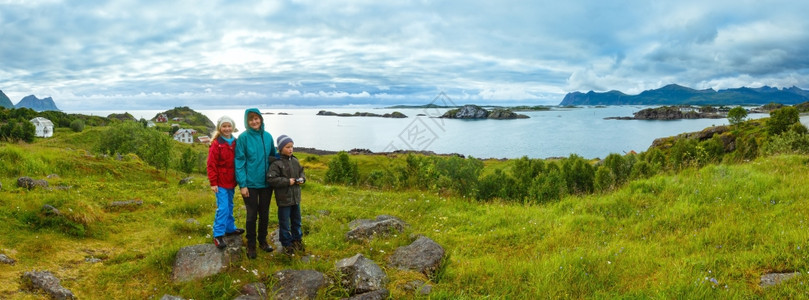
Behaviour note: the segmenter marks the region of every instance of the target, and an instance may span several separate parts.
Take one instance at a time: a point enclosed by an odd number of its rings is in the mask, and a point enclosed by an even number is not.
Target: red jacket
[[[236,185],[234,159],[234,148],[237,142],[235,138],[231,146],[223,139],[221,137],[217,137],[212,143],[209,149],[209,153],[207,163],[207,172],[209,181],[211,186],[217,186],[225,188],[234,188]]]

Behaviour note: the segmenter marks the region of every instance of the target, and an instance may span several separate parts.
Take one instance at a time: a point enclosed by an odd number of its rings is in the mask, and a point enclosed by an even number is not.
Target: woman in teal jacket
[[[236,145],[235,152],[235,176],[247,210],[246,223],[247,256],[253,260],[256,256],[256,246],[257,242],[262,250],[269,252],[274,251],[267,241],[269,214],[269,210],[272,193],[270,186],[266,182],[266,171],[269,165],[268,157],[277,157],[277,151],[273,142],[273,138],[265,129],[263,117],[257,108],[250,108],[245,111],[245,131],[238,136],[239,141]],[[256,229],[256,222],[258,218],[258,229]]]

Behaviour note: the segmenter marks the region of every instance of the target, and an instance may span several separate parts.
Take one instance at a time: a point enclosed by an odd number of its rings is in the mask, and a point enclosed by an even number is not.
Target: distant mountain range
[[[578,105],[711,105],[715,106],[746,105],[762,105],[774,102],[788,105],[792,105],[809,101],[809,91],[795,87],[779,89],[767,86],[756,88],[749,88],[745,87],[720,90],[707,89],[703,90],[697,90],[675,84],[671,84],[657,89],[643,91],[637,95],[628,95],[618,91],[598,92],[590,91],[586,93],[576,92],[568,93],[559,105],[563,106]]]
[[[19,102],[15,106],[15,108],[29,108],[38,111],[46,111],[50,110],[57,111],[59,110],[51,97],[47,97],[43,99],[40,99],[33,95],[30,95],[25,97]]]
[[[0,107],[9,108],[28,108],[32,109],[36,111],[49,111],[47,110],[59,111],[58,107],[55,104],[51,97],[47,97],[43,99],[40,99],[33,95],[25,96],[20,102],[15,105],[11,102],[7,95],[5,95],[0,89]]]

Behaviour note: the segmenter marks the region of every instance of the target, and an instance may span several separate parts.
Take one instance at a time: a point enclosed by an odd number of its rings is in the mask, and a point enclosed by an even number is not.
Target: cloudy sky
[[[675,83],[697,89],[772,86],[809,88],[809,1],[688,0],[672,1],[363,1],[172,1],[132,0],[104,1],[0,0],[0,89],[16,104],[23,96],[52,97],[62,110],[111,109],[165,109],[186,104],[192,108],[417,104],[427,104],[442,93],[457,104],[558,104],[567,92],[619,90],[631,94]]]

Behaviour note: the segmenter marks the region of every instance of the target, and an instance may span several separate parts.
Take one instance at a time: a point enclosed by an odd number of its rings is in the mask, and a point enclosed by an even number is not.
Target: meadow
[[[312,256],[305,260],[276,253],[260,253],[256,260],[243,259],[219,275],[186,283],[172,283],[171,275],[175,254],[184,246],[209,243],[216,202],[203,173],[191,173],[192,183],[179,186],[178,182],[187,175],[172,169],[157,169],[132,154],[120,156],[95,154],[92,144],[106,128],[92,126],[80,133],[60,128],[52,139],[37,139],[32,143],[0,143],[0,252],[16,260],[14,265],[0,264],[0,299],[39,299],[45,296],[23,288],[22,272],[47,269],[61,279],[61,283],[81,299],[159,299],[164,293],[191,299],[234,299],[243,285],[253,282],[274,283],[273,273],[285,269],[314,269],[334,277],[334,262],[361,253],[377,262],[390,277],[391,298],[470,299],[524,299],[637,298],[692,299],[807,298],[809,222],[809,156],[800,154],[771,155],[740,163],[708,163],[630,180],[616,188],[587,194],[566,194],[554,201],[534,202],[507,201],[496,197],[485,201],[443,189],[391,188],[360,184],[327,184],[328,163],[338,156],[296,153],[305,166],[309,180],[303,189],[304,240]],[[447,250],[440,270],[432,277],[385,266],[385,258],[420,234],[431,238]],[[363,243],[345,241],[348,223],[359,218],[371,219],[383,214],[396,216],[409,224],[404,233]],[[350,155],[364,178],[375,171],[406,164],[407,155]],[[761,275],[773,272],[797,272],[804,274],[767,289],[760,286]],[[519,160],[484,160],[483,176],[514,169]],[[399,286],[418,278],[434,286],[430,295],[419,296]],[[19,176],[48,180],[49,188],[22,189],[15,186]],[[320,298],[337,299],[350,296],[348,290],[335,284],[321,291]],[[237,225],[243,224],[245,215],[240,195],[235,197]],[[142,200],[142,205],[121,208],[110,205],[114,201]],[[45,204],[58,208],[60,216],[49,215],[42,209]],[[271,231],[278,223],[271,217]]]

